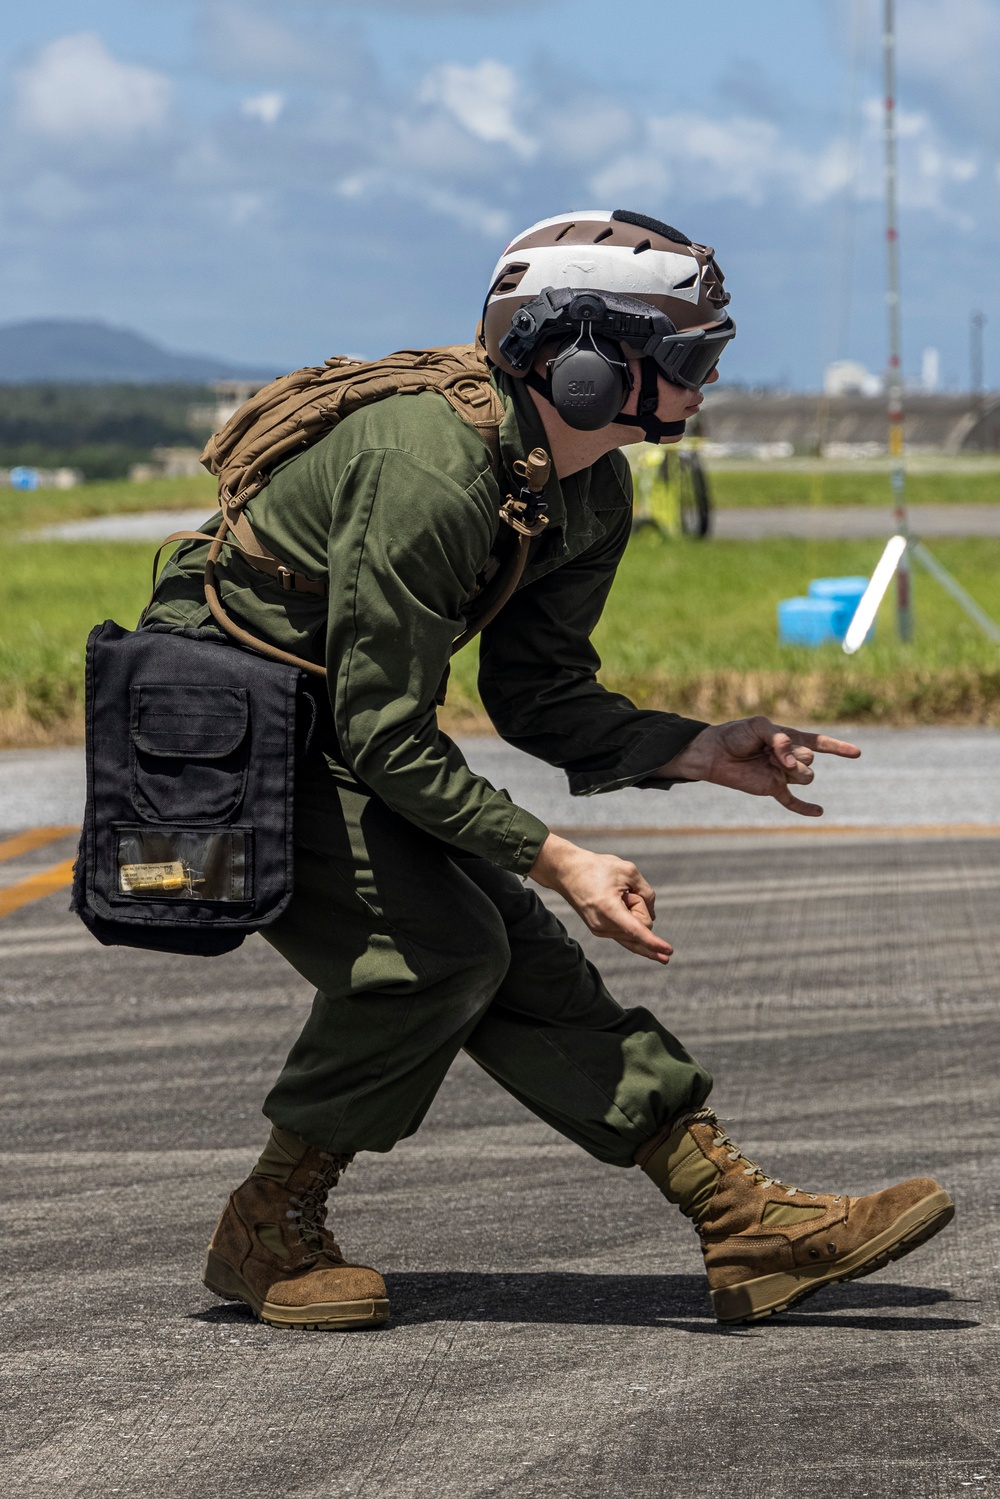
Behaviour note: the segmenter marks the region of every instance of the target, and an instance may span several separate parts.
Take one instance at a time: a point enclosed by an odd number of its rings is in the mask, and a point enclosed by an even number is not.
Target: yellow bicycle
[[[700,457],[701,439],[691,437],[677,447],[667,449],[651,444],[638,444],[626,450],[633,477],[633,531],[652,527],[660,534],[672,538],[682,535],[704,540],[711,533],[712,505],[709,481]]]

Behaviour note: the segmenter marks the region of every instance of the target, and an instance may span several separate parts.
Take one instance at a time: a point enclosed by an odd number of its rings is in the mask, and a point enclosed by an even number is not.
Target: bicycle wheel
[[[681,487],[680,504],[682,533],[696,539],[705,539],[710,535],[712,518],[712,503],[708,479],[697,452],[682,451],[679,455]]]

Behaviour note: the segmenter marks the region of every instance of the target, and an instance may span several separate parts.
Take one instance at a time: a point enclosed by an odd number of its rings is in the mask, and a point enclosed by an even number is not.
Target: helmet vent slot
[[[593,243],[597,244],[602,242],[613,235],[614,231],[611,227],[604,227],[595,237]]]
[[[698,276],[696,271],[683,280],[675,283],[674,290],[678,290],[691,288],[697,283]]]
[[[494,286],[491,295],[507,293],[515,290],[529,267],[527,262],[517,262],[506,265],[499,280]]]
[[[555,242],[559,242],[576,227],[574,223],[569,223],[555,236]]]
[[[637,244],[634,248],[633,253],[637,255],[651,248],[651,241],[646,239]]]

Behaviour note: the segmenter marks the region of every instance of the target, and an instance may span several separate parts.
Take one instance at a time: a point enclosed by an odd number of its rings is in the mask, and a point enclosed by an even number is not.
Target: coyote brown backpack
[[[251,397],[209,441],[200,460],[218,479],[222,523],[211,546],[205,569],[205,597],[215,621],[242,644],[317,675],[327,675],[324,668],[278,649],[240,629],[225,613],[214,581],[214,566],[224,546],[236,549],[249,564],[277,579],[289,590],[326,596],[327,584],[288,567],[256,538],[245,513],[245,505],[267,485],[278,463],[310,447],[356,410],[395,395],[435,391],[443,395],[460,417],[481,434],[496,472],[500,466],[499,427],[505,413],[478,345],[458,345],[422,350],[402,350],[370,363],[337,356],[316,367],[307,367],[278,378]],[[526,562],[530,538],[539,534],[547,522],[540,496],[552,468],[548,454],[538,448],[514,467],[524,482],[518,496],[508,496],[499,514],[518,534],[518,543],[504,568],[497,562],[487,577],[475,618],[454,646],[456,650],[489,622],[514,592]],[[206,540],[202,532],[174,532],[162,545],[185,539]]]

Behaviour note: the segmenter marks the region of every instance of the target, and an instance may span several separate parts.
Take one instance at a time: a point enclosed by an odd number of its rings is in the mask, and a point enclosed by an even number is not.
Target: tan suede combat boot
[[[389,1304],[382,1276],[370,1267],[348,1263],[325,1224],[327,1195],[353,1157],[321,1153],[290,1133],[275,1127],[255,1172],[232,1193],[210,1243],[202,1279],[206,1287],[221,1298],[246,1302],[261,1320],[276,1327],[316,1330],[331,1330],[378,1325],[389,1318]]]
[[[862,1277],[907,1254],[941,1230],[955,1214],[949,1195],[931,1178],[916,1178],[861,1198],[807,1192],[776,1181],[746,1157],[724,1131],[713,1111],[706,1108],[677,1119],[636,1153],[636,1162],[671,1202],[694,1221],[700,1237],[714,1310],[720,1322],[751,1322],[787,1308],[829,1283]]]

